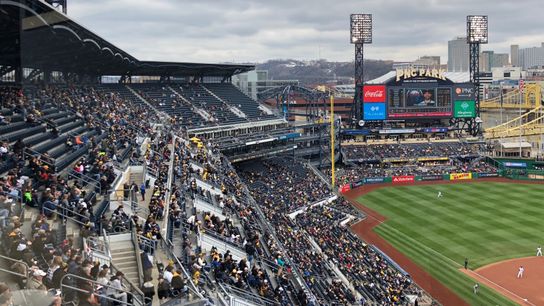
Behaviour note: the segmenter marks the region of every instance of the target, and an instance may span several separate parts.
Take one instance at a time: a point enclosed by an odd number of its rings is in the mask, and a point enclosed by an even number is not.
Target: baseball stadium
[[[235,80],[255,71],[257,65],[153,61],[140,60],[70,17],[66,0],[0,0],[0,306],[221,305],[225,306],[278,305],[544,305],[543,209],[544,187],[544,121],[541,80],[527,76],[497,91],[479,69],[480,45],[487,43],[488,20],[486,15],[466,16],[469,72],[450,72],[440,67],[400,66],[376,78],[366,78],[363,48],[372,48],[372,14],[346,15],[346,44],[354,47],[353,95],[347,96],[331,84],[280,84],[261,89],[254,96],[235,85]]]

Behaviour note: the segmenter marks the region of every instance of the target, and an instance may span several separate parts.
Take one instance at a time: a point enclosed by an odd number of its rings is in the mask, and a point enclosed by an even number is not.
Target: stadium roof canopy
[[[254,65],[236,64],[209,64],[165,62],[141,61],[97,35],[41,0],[0,0],[0,66],[21,67],[53,71],[81,73],[98,76],[105,75],[132,75],[181,77],[188,76],[213,76],[226,77],[255,69]]]
[[[452,81],[454,83],[466,83],[470,82],[470,76],[469,72],[445,72],[444,76],[448,79]],[[379,77],[368,81],[364,83],[366,84],[384,84],[396,78],[396,71],[391,71]]]
[[[505,149],[513,149],[522,147],[523,148],[530,148],[532,147],[531,143],[524,141],[520,141],[522,142],[505,142],[501,143],[502,147]]]

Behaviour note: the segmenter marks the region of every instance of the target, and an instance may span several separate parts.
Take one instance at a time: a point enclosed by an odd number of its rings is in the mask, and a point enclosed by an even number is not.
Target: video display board
[[[388,118],[410,118],[433,117],[452,117],[452,88],[448,86],[443,86],[439,87],[432,84],[424,83],[413,83],[408,86],[399,87],[395,86],[388,87]]]
[[[474,118],[477,112],[475,100],[476,88],[470,83],[456,83],[446,77],[446,72],[442,69],[421,69],[410,68],[406,69],[397,69],[396,76],[382,84],[364,85],[362,90],[363,112],[363,120],[385,120],[439,118]]]

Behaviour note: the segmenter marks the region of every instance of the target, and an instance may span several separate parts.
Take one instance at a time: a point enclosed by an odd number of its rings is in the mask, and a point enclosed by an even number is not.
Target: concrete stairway
[[[124,273],[127,279],[131,281],[134,285],[138,286],[140,282],[139,283],[139,278],[137,262],[137,256],[139,256],[139,250],[136,250],[130,238],[130,234],[115,235],[120,236],[129,235],[126,240],[119,240],[115,241],[111,240],[110,245],[110,250],[112,257],[112,261],[115,266]],[[115,237],[120,238],[122,237]]]
[[[141,172],[133,172],[131,171],[129,175],[128,181],[130,185],[133,182],[140,186],[140,185],[144,180],[143,173]]]

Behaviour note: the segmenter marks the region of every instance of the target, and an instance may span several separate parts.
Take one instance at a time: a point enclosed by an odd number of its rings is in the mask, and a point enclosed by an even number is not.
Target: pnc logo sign
[[[365,85],[363,88],[363,102],[386,102],[385,86],[386,85]]]
[[[473,99],[475,93],[475,89],[472,87],[456,87],[455,90],[455,95],[457,99]]]

